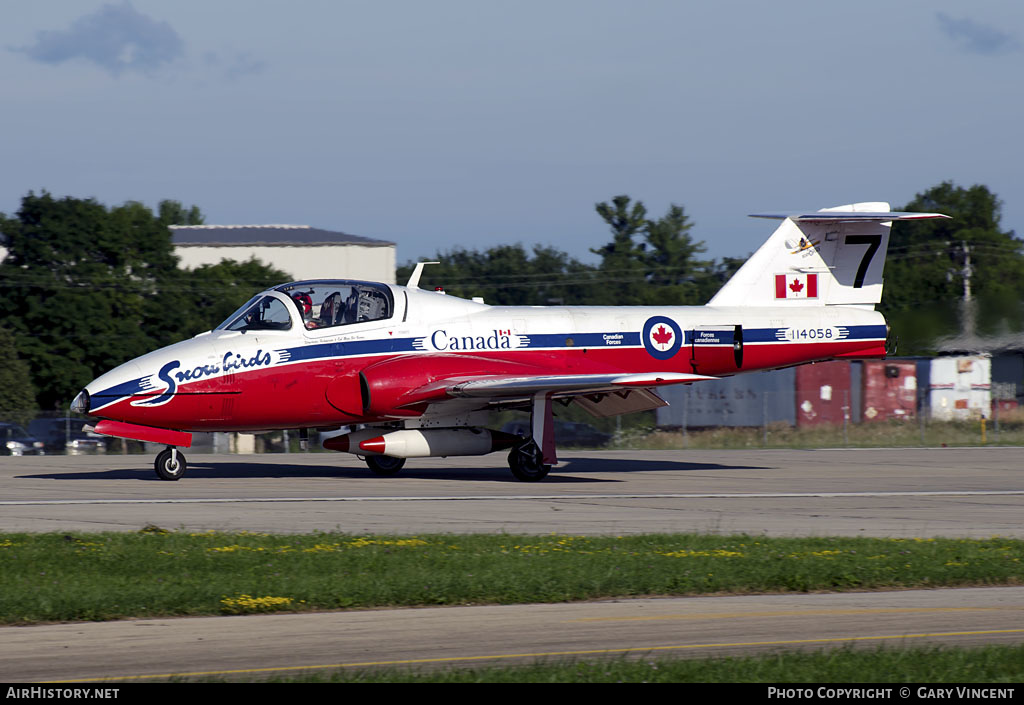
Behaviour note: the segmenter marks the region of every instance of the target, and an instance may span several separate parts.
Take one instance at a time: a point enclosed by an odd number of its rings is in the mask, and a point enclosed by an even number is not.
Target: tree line
[[[443,285],[450,294],[463,297],[481,296],[492,305],[684,305],[705,303],[743,262],[744,258],[727,258],[717,261],[704,258],[705,246],[690,235],[693,224],[682,207],[673,203],[662,217],[651,217],[642,201],[634,201],[626,194],[595,205],[596,213],[610,229],[611,240],[601,247],[590,250],[601,257],[599,265],[586,264],[553,246],[536,244],[529,252],[522,244],[500,245],[484,250],[460,248],[438,253],[435,259],[441,263],[424,269],[421,286]],[[415,264],[410,262],[398,268],[397,282],[405,282]]]
[[[0,215],[0,232],[8,255],[0,265],[0,362],[0,381],[9,376],[19,383],[0,389],[0,420],[11,420],[30,398],[39,409],[64,409],[83,386],[100,374],[132,358],[212,328],[261,289],[288,279],[289,275],[254,260],[243,262],[228,261],[189,270],[179,268],[169,225],[203,223],[198,207],[186,208],[174,201],[161,201],[156,212],[135,201],[109,208],[92,199],[56,198],[45,192],[25,196],[16,215]]]
[[[502,245],[484,250],[456,248],[433,257],[443,263],[424,270],[423,287],[438,281],[456,296],[483,296],[488,303],[503,305],[697,305],[706,303],[748,257],[704,258],[705,246],[690,234],[694,226],[680,205],[672,204],[661,218],[651,218],[642,202],[623,195],[595,205],[595,211],[608,227],[610,242],[590,251],[600,256],[598,264],[587,265],[551,246],[535,245],[531,252],[521,245]],[[898,355],[933,355],[939,342],[958,333],[963,325],[961,307],[967,278],[975,305],[977,334],[988,335],[1024,329],[1024,243],[1001,225],[1002,202],[985,186],[960,187],[947,180],[927,190],[896,210],[945,213],[952,219],[894,223],[886,266],[881,309],[899,338]],[[404,281],[414,265],[410,262],[399,269],[398,281]]]
[[[169,225],[203,223],[202,211],[167,199],[154,211],[135,201],[110,208],[92,199],[56,198],[45,192],[25,196],[16,215],[0,215],[0,235],[9,253],[0,268],[0,420],[9,420],[18,408],[63,409],[87,382],[124,361],[214,327],[256,292],[292,277],[252,258],[246,262],[226,261],[189,270],[179,268]],[[435,255],[443,264],[426,268],[421,286],[443,283],[450,294],[467,297],[479,296],[496,305],[699,305],[707,302],[747,257],[705,258],[705,244],[693,237],[694,225],[681,205],[671,204],[662,216],[652,216],[642,202],[623,194],[594,206],[605,228],[604,245],[590,249],[600,260],[595,264],[584,263],[552,245],[500,245],[485,249],[458,248]],[[940,339],[961,329],[960,306],[967,279],[977,304],[977,329],[980,334],[1024,330],[1024,243],[1000,225],[1002,202],[982,184],[964,188],[946,181],[921,193],[898,210],[946,213],[952,220],[894,223],[880,308],[901,338],[900,354],[929,354]],[[396,281],[405,282],[415,263],[399,267]]]

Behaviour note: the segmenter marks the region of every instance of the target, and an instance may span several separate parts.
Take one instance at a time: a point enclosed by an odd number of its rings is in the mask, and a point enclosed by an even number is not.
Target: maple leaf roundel
[[[650,318],[645,322],[642,334],[642,341],[647,352],[653,357],[660,360],[666,360],[674,356],[681,346],[684,337],[678,324],[671,319],[663,316],[655,316]]]

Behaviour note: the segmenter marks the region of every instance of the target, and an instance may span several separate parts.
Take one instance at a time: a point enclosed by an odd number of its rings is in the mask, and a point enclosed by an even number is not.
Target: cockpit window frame
[[[293,306],[289,298],[272,290],[260,292],[254,296],[214,330],[247,333],[251,332],[268,333],[290,332],[296,328]],[[266,299],[270,299],[279,303],[283,306],[284,313],[288,316],[288,323],[286,327],[277,328],[269,327],[236,328],[232,327],[256,306]]]
[[[258,300],[266,294],[266,292],[260,292],[254,295],[241,306],[234,311],[228,316],[217,326],[212,330],[227,330],[228,325],[234,322],[253,306]]]
[[[321,331],[343,332],[353,326],[382,325],[394,319],[396,314],[394,293],[389,285],[378,282],[339,279],[335,280],[307,280],[292,282],[276,287],[274,291],[291,300],[293,312],[298,312],[301,323],[296,326],[309,334],[316,334]],[[364,306],[372,306],[375,300],[383,302],[384,314],[373,318],[359,318],[363,313]],[[327,324],[325,314],[331,322]]]

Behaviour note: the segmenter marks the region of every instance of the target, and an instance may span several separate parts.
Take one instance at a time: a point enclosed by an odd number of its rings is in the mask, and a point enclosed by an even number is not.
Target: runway
[[[412,460],[396,478],[379,478],[348,456],[317,454],[262,456],[189,456],[189,475],[178,483],[157,480],[146,456],[29,457],[0,459],[0,531],[135,531],[149,524],[169,529],[297,532],[338,530],[355,533],[477,532],[599,534],[688,531],[783,536],[810,535],[1024,537],[1024,479],[1019,448],[846,450],[630,451],[566,453],[544,483],[519,483],[512,478],[501,457]],[[151,679],[187,672],[248,680],[279,672],[390,666],[423,668],[617,656],[700,655],[853,645],[1024,643],[1024,587],[946,590],[646,599],[553,605],[481,606],[263,616],[172,619],[0,628],[0,681],[25,682],[115,678]]]
[[[510,476],[502,453],[476,458],[412,459],[398,476],[381,479],[350,455],[320,453],[254,456],[190,455],[188,476],[176,483],[157,480],[147,456],[49,456],[0,459],[0,531],[135,531],[150,523],[167,529],[286,532],[339,531],[358,533],[555,533],[612,535],[654,532],[746,533],[777,536],[826,535],[912,537],[1024,537],[1024,472],[1020,471],[1024,449],[1013,448],[930,449],[665,451],[563,452],[562,461],[542,483],[520,483]]]
[[[475,667],[600,658],[641,657],[649,658],[761,653],[781,649],[820,649],[841,647],[1009,644],[1024,642],[1024,587],[949,590],[646,599],[562,604],[429,608],[288,615],[168,619],[0,628],[0,682],[120,679],[151,681],[176,675],[252,680],[272,674],[341,669]]]

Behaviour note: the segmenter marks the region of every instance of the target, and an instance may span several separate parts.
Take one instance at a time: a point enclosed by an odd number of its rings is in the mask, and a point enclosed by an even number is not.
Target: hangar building
[[[314,279],[353,279],[395,283],[396,256],[395,243],[300,225],[201,225],[197,226],[171,226],[175,254],[180,258],[180,267],[193,268],[207,264],[214,265],[226,258],[242,262],[254,257],[287,273],[295,280]],[[7,250],[0,234],[0,263],[6,258]]]
[[[214,265],[225,259],[244,261],[254,258],[288,273],[294,280],[315,279],[354,279],[395,283],[396,256],[394,243],[345,233],[320,229],[305,225],[192,225],[188,226],[170,226],[175,252],[183,268],[194,268],[207,264]]]

